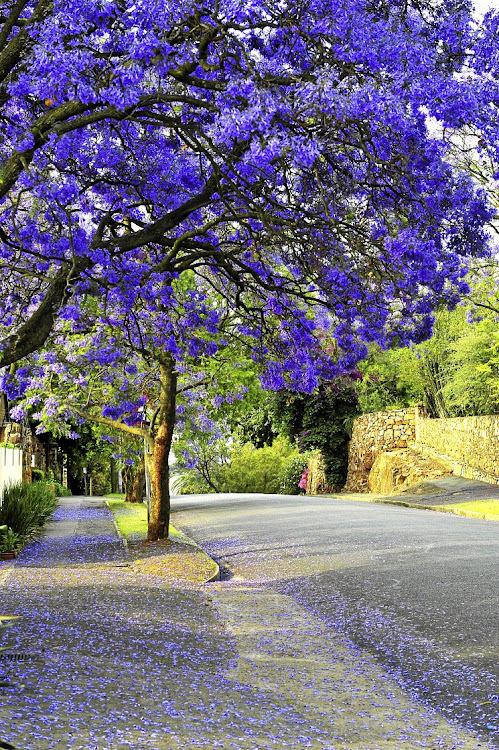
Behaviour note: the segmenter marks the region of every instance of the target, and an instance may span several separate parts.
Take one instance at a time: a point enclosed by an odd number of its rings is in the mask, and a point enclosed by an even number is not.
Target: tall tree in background
[[[151,365],[160,396],[155,417],[159,515],[150,530],[151,537],[167,534],[167,456],[173,430],[177,384],[192,357],[223,351],[230,336],[250,341],[266,388],[312,391],[320,381],[348,371],[365,352],[365,343],[421,340],[431,331],[432,311],[439,301],[452,305],[465,290],[466,258],[487,253],[484,226],[493,213],[465,173],[447,163],[447,144],[427,129],[428,113],[450,129],[472,123],[492,149],[497,148],[497,15],[487,15],[482,29],[472,23],[469,2],[337,0],[277,4],[260,0],[244,5],[228,0],[198,4],[156,0],[118,3],[23,1],[2,6],[0,40],[0,233],[1,365],[20,361],[53,340],[90,333],[89,354],[112,368],[115,347],[111,327],[133,332],[133,347],[156,352]],[[6,386],[13,397],[23,393],[30,377],[28,362]],[[131,421],[142,396],[134,391],[133,398],[118,399],[120,413]]]

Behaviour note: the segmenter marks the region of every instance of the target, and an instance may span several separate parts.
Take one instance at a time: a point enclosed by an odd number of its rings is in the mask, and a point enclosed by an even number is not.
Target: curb
[[[194,547],[210,562],[213,567],[214,571],[207,579],[201,582],[202,585],[221,580],[220,568],[214,559],[204,551],[200,545],[185,534],[184,532],[177,529],[170,524],[170,535],[181,537],[177,540],[182,543],[187,544]]]
[[[177,529],[170,524],[170,535],[179,537],[178,541],[194,547],[203,554],[205,558],[209,559],[214,567],[214,573],[209,578],[202,582],[202,585],[220,580],[221,578],[220,568],[214,559],[204,551],[200,545],[189,537],[182,531]]]
[[[111,515],[112,522],[118,537],[123,545],[124,551],[124,555],[128,563],[135,573],[140,572],[134,561],[130,559],[130,554],[129,550],[128,541],[126,537],[122,533],[119,528],[115,517],[107,500],[105,500],[104,503],[108,510]]]
[[[207,579],[200,582],[200,585],[202,585],[221,580],[220,568],[218,564],[204,551],[200,545],[189,537],[182,531],[177,529],[170,524],[169,529],[169,535],[170,539],[177,537],[176,541],[196,548],[210,563],[214,571]],[[104,500],[105,504],[111,514],[112,520],[116,531],[124,546],[126,556],[129,557],[130,553],[127,539],[122,533],[119,528],[115,517],[107,500]],[[140,571],[134,560],[130,560],[130,564],[137,573]]]
[[[464,509],[454,508],[444,505],[435,505],[417,504],[399,500],[392,500],[366,497],[364,498],[344,497],[336,495],[330,495],[333,499],[348,500],[356,502],[365,502],[378,504],[393,505],[402,507],[448,513],[469,518],[485,520],[499,521],[499,515]]]

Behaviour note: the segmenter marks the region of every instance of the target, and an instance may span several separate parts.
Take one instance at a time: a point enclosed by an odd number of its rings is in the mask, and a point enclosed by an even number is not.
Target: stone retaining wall
[[[325,473],[324,460],[320,453],[309,458],[308,463],[308,471],[306,493],[308,495],[320,495],[332,489],[327,485]]]
[[[499,415],[477,416],[443,419],[432,419],[419,415],[416,421],[416,441],[413,448],[419,452],[431,457],[442,458],[450,462],[455,475],[476,479],[499,485]]]
[[[370,472],[376,457],[382,453],[402,449],[413,443],[416,437],[415,433],[416,409],[409,409],[378,412],[363,415],[355,420],[349,448],[348,473],[345,490],[352,492],[369,492],[368,480]]]
[[[442,473],[451,472],[456,475],[480,480],[499,485],[499,415],[479,416],[444,419],[430,419],[417,409],[410,409],[379,412],[364,415],[355,420],[349,451],[349,466],[345,490],[352,492],[381,491],[374,488],[374,477],[369,477],[374,463],[381,454],[407,450],[404,456],[399,456],[399,464],[407,463],[407,480],[415,477],[420,470],[421,479],[438,474],[434,461],[442,465]],[[431,459],[427,466],[417,460],[417,455]]]

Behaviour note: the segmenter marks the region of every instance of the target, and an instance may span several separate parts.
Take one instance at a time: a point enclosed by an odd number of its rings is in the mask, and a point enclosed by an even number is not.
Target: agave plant
[[[53,492],[45,485],[38,482],[32,484],[20,482],[8,485],[4,490],[0,510],[0,524],[6,525],[18,535],[25,536],[41,525],[56,507],[57,502]]]

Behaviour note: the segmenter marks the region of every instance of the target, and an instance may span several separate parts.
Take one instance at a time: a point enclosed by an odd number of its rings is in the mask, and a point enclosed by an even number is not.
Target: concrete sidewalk
[[[11,684],[3,688],[0,712],[0,736],[22,750],[121,750],[125,748],[159,750],[203,747],[224,750],[279,750],[283,748],[329,750],[467,749],[491,747],[472,734],[448,724],[440,716],[410,699],[369,656],[339,636],[290,598],[258,585],[224,582],[179,588],[160,576],[131,567],[109,511],[99,499],[65,498],[40,540],[32,541],[8,571],[1,589],[0,613],[21,615],[15,626],[3,633],[2,679]]]

